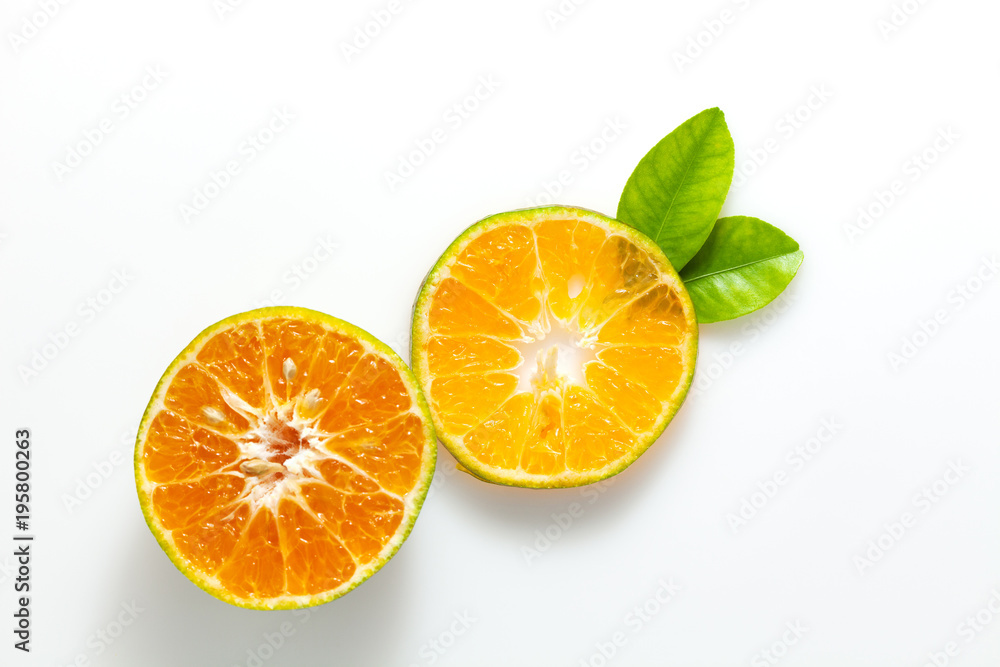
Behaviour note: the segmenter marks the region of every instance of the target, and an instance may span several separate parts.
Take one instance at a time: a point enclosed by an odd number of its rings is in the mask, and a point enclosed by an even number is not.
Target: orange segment
[[[411,408],[412,402],[410,394],[394,365],[380,355],[368,354],[361,358],[324,413],[319,416],[318,426],[329,433],[334,433],[366,423],[382,423]]]
[[[401,501],[381,493],[375,494],[356,494],[347,496],[345,502],[345,520],[340,529],[340,534],[346,545],[359,563],[366,564],[375,558],[398,527],[403,513],[403,506]]]
[[[519,467],[529,474],[542,475],[553,475],[563,471],[565,467],[565,446],[563,435],[562,400],[558,395],[547,394],[538,399],[529,431],[524,443]]]
[[[411,412],[398,416],[382,424],[361,426],[333,436],[323,443],[322,449],[335,455],[343,462],[352,465],[369,477],[381,488],[398,495],[404,495],[416,482],[420,462],[425,455],[426,443],[423,421]],[[329,469],[324,469],[324,476],[329,473]]]
[[[297,319],[286,319],[276,318],[265,321],[261,324],[264,347],[266,355],[266,370],[273,394],[281,401],[288,401],[291,397],[301,394],[310,373],[313,361],[326,333],[322,327],[314,323]]]
[[[598,326],[617,312],[620,308],[660,282],[660,275],[655,262],[650,255],[622,236],[615,235],[610,237],[601,248],[594,261],[594,266],[584,303],[579,314],[579,328],[585,330]]]
[[[356,569],[355,562],[346,548],[320,519],[310,511],[305,510],[298,502],[285,498],[280,501],[278,521],[280,544],[286,545],[283,557],[287,593],[294,595],[312,595],[338,586],[349,580]]]
[[[212,594],[238,606],[269,609],[316,605],[339,597],[374,573],[393,555],[412,527],[430,482],[436,453],[430,418],[413,376],[395,353],[365,332],[335,318],[299,308],[270,308],[239,315],[210,327],[181,353],[165,374],[148,406],[137,440],[135,461],[138,496],[149,526],[179,570]]]
[[[365,353],[364,348],[359,342],[348,336],[329,332],[315,349],[315,358],[310,369],[299,405],[299,410],[303,417],[312,417],[328,407]]]
[[[645,431],[652,427],[662,408],[660,402],[641,385],[599,361],[594,361],[583,366],[588,387],[605,407],[612,410],[631,430],[638,432]]]
[[[249,427],[249,422],[241,413],[237,412],[223,396],[223,390],[216,379],[204,369],[193,363],[183,367],[178,371],[166,393],[164,400],[166,407],[190,421],[201,426],[233,435],[245,432]]]
[[[607,240],[607,233],[600,226],[577,220],[556,220],[542,220],[535,226],[539,259],[549,290],[546,296],[548,305],[554,317],[568,322],[578,311],[588,296],[585,289],[591,278],[595,256]]]
[[[432,373],[438,377],[462,374],[470,374],[512,369],[520,365],[521,357],[515,348],[498,340],[484,336],[477,336],[465,338],[455,338],[444,336],[433,336],[428,342],[428,360]]]
[[[672,289],[665,285],[658,285],[641,296],[620,310],[602,326],[598,335],[598,341],[607,344],[668,347],[682,344],[687,331],[683,306]]]
[[[232,553],[245,530],[249,517],[249,507],[244,503],[233,506],[227,506],[197,523],[173,532],[174,542],[181,554],[199,567],[206,571],[216,571]]]
[[[566,466],[572,470],[582,472],[599,469],[619,459],[627,453],[633,436],[615,416],[613,412],[602,405],[590,391],[581,387],[572,387],[567,391],[565,405],[566,436]]]
[[[348,506],[356,496],[344,493],[321,484],[310,484],[303,487],[303,496],[307,501],[310,511],[323,522],[322,530],[332,535],[336,535],[342,550],[342,555],[352,568],[369,562],[381,548],[382,544],[379,533],[372,535],[367,534],[355,519],[353,521]],[[396,514],[401,514],[403,508],[399,507]]]
[[[662,402],[667,401],[673,396],[684,373],[684,360],[679,350],[672,348],[638,347],[621,347],[608,347],[597,354],[598,358],[612,368],[646,388],[655,398]]]
[[[263,380],[264,366],[264,353],[257,323],[248,323],[236,327],[225,336],[216,336],[209,339],[197,356],[198,362],[203,366],[216,378],[225,378],[226,385],[249,405],[260,410],[265,407],[265,389]]]
[[[228,506],[238,498],[246,487],[246,482],[237,474],[214,474],[192,481],[157,485],[152,495],[153,507],[163,526],[168,530],[184,528],[203,519],[213,513],[219,508]]]
[[[284,568],[284,559],[281,549],[276,518],[268,508],[262,508],[255,513],[236,548],[217,573],[219,579],[232,593],[242,597],[261,598],[271,598],[287,591]]]
[[[519,465],[524,442],[530,427],[535,405],[534,396],[530,393],[525,392],[514,395],[484,421],[465,436],[464,444],[476,459],[487,465],[508,469],[516,469]]]
[[[535,249],[535,238],[531,229],[525,226],[511,225],[488,231],[477,237],[459,254],[451,268],[453,276],[505,312],[524,322],[532,322],[540,315],[542,305],[540,297],[543,291],[542,279],[537,275],[538,259]]]
[[[441,284],[436,294],[429,320],[431,329],[439,333],[453,336],[486,335],[505,340],[515,340],[521,338],[521,331],[516,323],[481,296],[454,278],[446,278]]]
[[[614,220],[582,209],[551,207],[496,215],[472,226],[437,262],[419,294],[413,322],[413,367],[430,403],[437,434],[464,467],[487,481],[520,486],[561,487],[591,483],[617,473],[633,462],[661,433],[683,399],[693,375],[697,346],[697,327],[693,306],[681,281],[660,249],[648,238]],[[504,313],[517,313],[518,323]]]
[[[317,463],[316,467],[323,480],[332,488],[348,493],[369,493],[378,491],[381,487],[376,480],[357,471],[345,462],[335,459],[322,459]],[[409,466],[399,466],[404,468]],[[419,451],[415,453],[419,455]]]
[[[444,415],[445,425],[449,432],[461,435],[482,422],[514,393],[518,381],[516,376],[508,373],[492,373],[483,375],[451,376],[434,380],[432,395],[435,407],[440,414]]]
[[[202,477],[237,461],[239,453],[236,443],[215,433],[199,428],[175,414],[165,410],[157,414],[150,425],[146,448],[144,452],[144,461],[150,481],[159,482],[172,482]]]

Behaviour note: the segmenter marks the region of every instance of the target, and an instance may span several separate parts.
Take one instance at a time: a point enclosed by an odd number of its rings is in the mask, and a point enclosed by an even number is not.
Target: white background
[[[405,1],[387,26],[349,61],[342,49],[386,2],[247,1],[222,14],[212,0],[160,3],[97,0],[67,3],[47,20],[33,0],[8,0],[0,13],[0,268],[3,348],[0,542],[11,545],[14,430],[28,426],[33,432],[33,653],[12,649],[12,547],[0,547],[4,665],[256,665],[430,665],[765,665],[922,665],[955,641],[948,665],[993,666],[1000,660],[1000,618],[971,634],[959,627],[1000,589],[997,311],[1000,285],[975,277],[1000,248],[996,209],[998,6],[985,1],[905,3],[913,15],[888,36],[878,27],[894,10],[889,0],[822,3],[781,0],[694,3],[591,0],[555,23],[556,2]],[[198,590],[163,555],[141,518],[129,460],[137,421],[162,370],[202,327],[268,299],[322,310],[356,323],[398,348],[405,346],[411,304],[423,275],[446,245],[477,218],[536,202],[563,169],[571,176],[558,201],[614,214],[622,185],[641,156],[674,126],[711,105],[725,110],[740,164],[755,172],[728,197],[723,213],[756,215],[782,228],[802,243],[806,259],[787,299],[743,320],[703,327],[696,390],[658,444],[602,490],[530,491],[489,486],[456,472],[443,447],[433,490],[409,540],[387,566],[355,592],[302,616],[235,609]],[[274,115],[283,108],[295,118],[188,222],[180,212]],[[439,126],[447,139],[393,190],[384,176]],[[727,518],[780,471],[788,481],[737,531]],[[810,461],[797,468],[785,457],[817,434],[824,418],[841,426]],[[953,461],[968,469],[926,512],[913,497],[945,474]],[[898,178],[903,192],[858,236],[847,229]],[[450,108],[475,93],[481,76],[499,84],[459,125],[445,119]],[[105,118],[113,129],[67,174],[57,167]],[[908,511],[916,521],[896,539],[881,534]],[[921,345],[904,365],[890,363],[907,338]],[[858,563],[879,537],[888,550],[870,567]],[[662,579],[681,587],[666,605],[654,601]],[[907,161],[929,148],[935,163],[914,173]],[[685,65],[674,58],[698,38],[705,46]],[[934,138],[949,127],[958,139],[936,154]],[[939,310],[946,320],[929,337],[918,332]],[[625,126],[609,144],[598,140],[608,121]],[[564,529],[556,522],[574,502],[583,511]],[[608,660],[599,652],[617,633],[625,640]],[[124,118],[122,94],[143,98]],[[601,155],[582,160],[578,147],[592,143]],[[631,610],[646,603],[653,611],[640,624]],[[333,258],[323,258],[320,240],[339,246]],[[166,73],[159,84],[144,74],[148,66]],[[784,630],[797,621],[806,630],[799,639]],[[295,285],[295,267],[313,270]],[[92,314],[86,299],[105,300]]]

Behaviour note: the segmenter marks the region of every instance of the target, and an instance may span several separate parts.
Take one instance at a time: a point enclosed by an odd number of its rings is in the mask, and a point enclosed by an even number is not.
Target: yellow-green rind
[[[394,556],[411,531],[429,490],[436,464],[437,442],[429,407],[412,372],[401,358],[387,345],[359,327],[324,313],[300,307],[279,306],[256,309],[228,317],[206,328],[173,360],[159,380],[143,415],[137,435],[134,457],[135,480],[140,506],[149,529],[173,564],[196,585],[214,597],[238,607],[260,610],[275,610],[305,608],[327,603],[348,593],[369,578]],[[195,357],[205,341],[227,327],[241,323],[280,317],[296,318],[319,323],[368,344],[391,361],[410,391],[424,418],[426,452],[417,484],[406,496],[413,501],[406,508],[407,513],[393,538],[378,556],[363,568],[359,567],[352,578],[339,587],[314,596],[284,596],[272,603],[254,601],[232,595],[214,585],[181,555],[155,522],[151,506],[151,499],[143,487],[141,459],[143,445],[154,411],[178,369]]]
[[[660,247],[644,233],[614,219],[588,209],[562,206],[548,206],[511,211],[492,215],[471,225],[450,244],[424,278],[413,306],[410,358],[413,371],[422,390],[428,393],[430,376],[425,357],[419,350],[429,332],[419,330],[421,324],[426,323],[432,289],[441,279],[440,274],[476,236],[490,229],[517,222],[528,223],[544,218],[576,219],[601,225],[626,238],[659,260],[674,281],[674,286],[683,303],[690,334],[687,344],[687,357],[691,360],[688,372],[681,379],[669,404],[645,437],[632,450],[631,454],[604,468],[588,473],[562,473],[556,476],[532,475],[527,473],[496,475],[493,470],[484,466],[449,436],[444,428],[440,428],[432,405],[430,411],[441,441],[467,472],[477,478],[490,483],[527,488],[570,488],[595,483],[620,473],[638,459],[661,435],[685,399],[694,376],[698,346],[698,325],[693,303],[679,276]]]

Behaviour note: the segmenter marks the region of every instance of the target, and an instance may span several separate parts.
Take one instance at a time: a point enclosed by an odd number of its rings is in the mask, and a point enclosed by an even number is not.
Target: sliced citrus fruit
[[[497,214],[471,226],[446,250],[426,278],[415,304],[412,341],[413,369],[428,400],[438,435],[464,469],[489,482],[528,487],[565,487],[591,483],[623,471],[660,435],[684,399],[693,375],[697,351],[697,324],[692,303],[679,277],[660,248],[641,232],[600,214],[577,208],[551,207]]]
[[[300,308],[263,308],[229,318],[206,329],[173,361],[157,385],[140,426],[134,457],[139,500],[149,527],[173,563],[196,584],[217,597],[238,606],[261,609],[293,608],[321,604],[347,593],[386,563],[408,535],[428,490],[435,464],[436,444],[429,412],[410,371],[392,350],[361,329],[322,313]]]

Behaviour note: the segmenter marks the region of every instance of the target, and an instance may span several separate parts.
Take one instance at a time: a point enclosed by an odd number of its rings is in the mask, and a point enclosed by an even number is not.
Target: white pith
[[[523,362],[512,371],[517,375],[519,381],[516,392],[531,392],[537,395],[543,390],[569,384],[586,386],[583,370],[583,364],[596,359],[596,349],[590,335],[571,329],[550,315],[547,319],[547,329],[537,333],[537,337],[529,341],[513,341],[509,344],[520,352]]]
[[[315,388],[287,402],[280,401],[271,391],[270,382],[266,382],[269,407],[263,411],[251,406],[216,378],[220,385],[220,393],[227,405],[250,423],[251,427],[236,440],[241,455],[233,467],[245,478],[247,484],[242,496],[234,502],[234,507],[244,502],[249,506],[251,517],[263,506],[277,515],[279,501],[288,498],[299,504],[303,511],[319,519],[301,498],[299,493],[302,483],[323,480],[316,464],[324,460],[333,460],[348,466],[357,473],[375,482],[371,476],[350,461],[320,446],[334,434],[321,430],[317,424],[318,418],[335,395],[325,396]],[[290,427],[303,444],[299,450],[280,463],[274,459],[282,457],[285,441],[278,432],[280,427]],[[205,406],[201,411],[216,427],[225,421],[225,415],[215,407]],[[287,382],[297,377],[298,370],[293,359],[287,357],[282,364],[282,374]],[[382,493],[405,502],[405,498],[381,488]],[[416,404],[409,412],[419,415]],[[364,345],[366,354],[373,351],[370,346]]]

